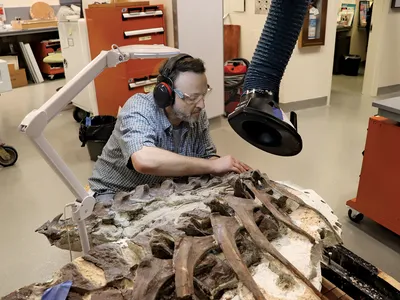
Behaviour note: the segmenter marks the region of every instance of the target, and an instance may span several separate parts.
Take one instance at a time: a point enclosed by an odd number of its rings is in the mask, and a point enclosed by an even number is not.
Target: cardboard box
[[[9,70],[12,87],[12,88],[16,88],[26,86],[28,85],[25,69],[20,69],[16,70],[14,64],[9,64],[8,67]]]
[[[10,56],[0,56],[0,59],[6,61],[8,65],[9,64],[13,64],[14,65],[16,70],[20,69],[19,68],[18,56],[14,56],[8,55]]]

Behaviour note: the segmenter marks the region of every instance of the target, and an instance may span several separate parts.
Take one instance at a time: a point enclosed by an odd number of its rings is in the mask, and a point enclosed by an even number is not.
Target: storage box
[[[57,19],[52,19],[54,20],[21,20],[19,21],[15,20],[11,21],[11,24],[13,29],[22,30],[40,28],[57,27],[58,23]]]
[[[12,88],[16,88],[26,86],[28,85],[25,69],[20,69],[16,70],[14,66],[14,64],[9,64],[8,67],[10,75],[11,85],[12,83]]]

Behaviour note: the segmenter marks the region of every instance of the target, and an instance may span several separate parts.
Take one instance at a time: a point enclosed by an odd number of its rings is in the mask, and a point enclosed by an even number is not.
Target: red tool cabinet
[[[132,6],[122,7],[93,7],[86,9],[86,17],[88,30],[91,58],[93,59],[103,50],[110,50],[112,45],[124,46],[136,44],[162,44],[166,45],[167,41],[165,23],[164,9],[163,5],[136,6],[132,2]],[[136,93],[141,93],[150,91],[155,82],[159,67],[164,59],[147,59],[145,60],[131,60],[116,67],[107,69],[94,80],[97,98],[98,108],[100,115],[117,115],[119,105],[121,108],[129,98]]]

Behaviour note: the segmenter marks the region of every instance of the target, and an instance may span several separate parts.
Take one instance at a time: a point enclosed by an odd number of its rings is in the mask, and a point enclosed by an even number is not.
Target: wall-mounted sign
[[[400,0],[392,0],[391,8],[400,8]]]

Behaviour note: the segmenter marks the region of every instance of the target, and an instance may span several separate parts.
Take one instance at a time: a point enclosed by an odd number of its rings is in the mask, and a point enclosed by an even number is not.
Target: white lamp
[[[43,132],[48,123],[71,102],[73,98],[77,95],[106,68],[114,67],[131,59],[167,58],[179,54],[180,50],[162,45],[136,45],[120,47],[113,45],[111,50],[107,51],[103,51],[59,91],[38,109],[34,110],[26,116],[20,125],[20,131],[26,133],[33,142],[47,162],[64,182],[76,198],[72,211],[72,220],[77,223],[82,247],[83,253],[87,254],[90,248],[89,240],[84,220],[92,214],[95,203],[93,196],[90,196],[58,154],[45,138]]]

